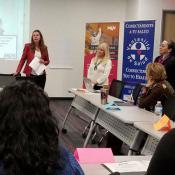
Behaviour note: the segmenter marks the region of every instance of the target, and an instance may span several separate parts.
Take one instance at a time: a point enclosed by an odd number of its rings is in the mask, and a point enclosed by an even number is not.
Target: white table
[[[120,106],[121,110],[120,111],[116,111],[106,110],[102,104],[101,103],[100,94],[98,93],[94,93],[88,92],[88,93],[75,90],[76,89],[72,89],[69,91],[75,95],[75,97],[72,103],[64,120],[62,130],[63,132],[64,130],[65,123],[73,107],[74,108],[75,108],[86,114],[86,115],[92,119],[91,125],[88,134],[84,143],[85,148],[87,144],[92,133],[92,132],[96,126],[96,124],[98,124],[102,126],[109,131],[114,135],[130,146],[130,150],[133,150],[138,151],[141,141],[145,134],[145,133],[139,130],[135,127],[134,126],[134,122],[150,122],[154,120],[155,114],[139,108],[136,106]],[[108,97],[108,102],[117,101],[121,101],[121,100],[111,96]],[[131,152],[128,153],[131,154]]]
[[[96,117],[95,124],[98,124],[102,126],[125,143],[130,146],[130,149],[129,154],[131,154],[133,149],[133,151],[139,151],[140,145],[142,141],[142,139],[145,135],[145,133],[139,130],[135,127],[134,126],[134,122],[153,122],[155,116],[156,115],[148,111],[141,109],[136,106],[120,106],[120,111],[105,110],[104,105],[103,105],[94,99],[91,99],[91,103],[97,106],[100,110]],[[109,102],[116,100],[118,100],[116,98],[109,96]]]
[[[91,134],[94,129],[94,120],[95,120],[97,115],[99,111],[99,108],[91,103],[91,99],[96,97],[97,98],[100,98],[99,94],[88,92],[83,91],[79,91],[75,89],[70,89],[69,92],[74,94],[75,96],[69,109],[67,113],[63,122],[62,128],[61,129],[63,133],[66,133],[68,131],[65,129],[65,125],[68,118],[71,112],[74,108],[80,111],[88,116],[92,121],[90,124],[90,128],[88,133],[89,133],[86,138],[84,144],[84,146],[85,148],[89,140]],[[99,96],[97,97],[95,96]]]
[[[103,165],[99,164],[80,164],[85,174],[86,175],[108,175],[110,174],[109,170],[106,169]],[[151,159],[151,156],[115,156],[116,163],[117,162],[130,161],[134,161],[149,160]]]
[[[91,104],[91,99],[92,93],[87,93],[82,91],[78,91],[74,89],[70,89],[72,90],[69,90],[69,92],[74,94],[75,96],[69,109],[63,122],[62,129],[64,129],[66,122],[67,118],[68,120],[69,115],[73,108],[75,108],[80,111],[87,115],[89,117],[90,117],[93,121],[95,117],[98,110],[98,106],[97,108],[96,106]]]
[[[134,126],[137,128],[148,134],[148,136],[143,148],[141,152],[141,154],[146,155],[152,155],[154,152],[160,139],[161,139],[166,132],[167,131],[156,131],[153,127],[153,122],[136,122],[135,121]],[[174,128],[174,125],[172,121],[173,126]]]

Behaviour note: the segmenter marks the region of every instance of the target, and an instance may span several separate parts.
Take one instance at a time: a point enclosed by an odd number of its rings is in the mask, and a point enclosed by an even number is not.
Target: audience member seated
[[[174,175],[174,171],[175,153],[175,133],[175,129],[171,129],[167,134],[166,133],[160,141],[155,151],[151,160],[147,171],[147,175],[166,175],[166,174],[170,175]]]
[[[0,174],[13,175],[84,175],[84,174],[78,163],[70,152],[64,148],[59,145],[59,132],[57,123],[55,117],[53,116],[49,107],[49,100],[43,90],[33,83],[28,81],[20,81],[5,87],[0,94]]]
[[[164,66],[159,63],[151,63],[147,65],[146,70],[146,74],[147,82],[146,86],[142,88],[142,94],[139,100],[139,107],[141,108],[145,108],[145,109],[150,111],[154,111],[154,108],[157,102],[157,101],[161,101],[163,107],[165,102],[167,96],[168,96],[174,93],[174,91],[171,85],[165,80],[166,78],[166,74]]]
[[[175,66],[175,42],[172,41],[170,42],[164,40],[161,44],[160,47],[160,56],[158,56],[155,60],[155,62],[159,63],[163,65],[164,65],[166,71],[167,77],[167,81],[171,84],[175,91],[175,72],[174,74]]]

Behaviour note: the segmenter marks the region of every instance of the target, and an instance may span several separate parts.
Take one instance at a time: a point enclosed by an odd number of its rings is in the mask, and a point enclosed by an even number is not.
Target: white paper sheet
[[[38,57],[34,57],[34,58],[29,65],[37,75],[41,75],[46,68],[46,66],[42,63],[40,63],[40,59]]]
[[[141,161],[127,161],[116,163],[105,163],[104,166],[105,166],[113,172],[118,172],[122,173],[127,172],[146,172],[150,161],[148,160],[143,160]]]

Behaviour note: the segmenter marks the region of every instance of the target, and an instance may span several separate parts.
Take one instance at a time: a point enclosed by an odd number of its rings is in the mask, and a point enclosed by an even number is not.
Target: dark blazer
[[[167,77],[167,81],[171,84],[175,91],[175,57],[171,55],[170,55],[162,62],[160,63],[163,65],[164,65],[166,71]],[[156,58],[154,62],[159,62],[161,58],[161,56],[160,56],[156,57]]]
[[[23,68],[24,64],[25,64],[25,67],[23,72],[28,76],[29,76],[32,70],[30,66],[29,65],[32,60],[33,60],[34,56],[35,53],[31,50],[31,45],[32,44],[29,43],[25,44],[25,45],[22,56],[17,68],[16,72],[20,73],[22,68]],[[46,45],[44,51],[41,51],[41,57],[44,61],[44,64],[47,65],[48,65],[50,61],[49,59],[47,47]],[[24,63],[26,62],[26,64]]]
[[[154,108],[157,102],[157,101],[161,101],[161,103],[163,106],[164,108],[164,105],[165,101],[168,96],[173,94],[174,92],[174,91],[171,85],[166,81],[160,81],[162,82],[154,83],[151,87],[147,88],[148,87],[142,87],[147,89],[146,90],[145,93],[142,94],[139,100],[139,107],[141,108],[145,108],[145,109],[150,111],[154,111]]]

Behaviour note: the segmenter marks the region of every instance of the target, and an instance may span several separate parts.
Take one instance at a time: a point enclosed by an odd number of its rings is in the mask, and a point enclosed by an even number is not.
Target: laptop
[[[84,81],[85,87],[89,92],[98,93],[101,91],[99,90],[94,90],[93,86],[92,85],[91,80],[85,77],[84,76]]]

